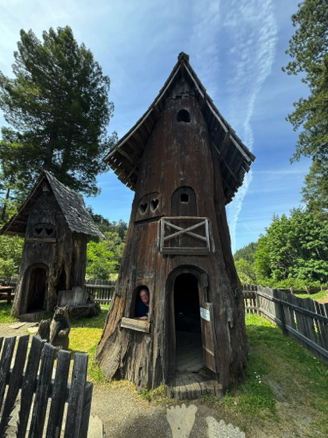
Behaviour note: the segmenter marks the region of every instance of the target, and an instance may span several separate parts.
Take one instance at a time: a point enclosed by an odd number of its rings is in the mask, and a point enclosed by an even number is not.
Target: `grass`
[[[324,298],[326,298],[326,300],[324,301],[328,302],[328,291],[326,290],[322,290],[314,294],[297,294],[296,296],[300,298],[310,298],[314,300],[318,300]]]
[[[100,314],[98,316],[91,318],[84,318],[75,320],[71,320],[71,328],[69,336],[70,341],[69,344],[69,348],[73,351],[80,351],[85,352],[89,355],[88,366],[88,380],[100,384],[108,383],[105,378],[94,358],[95,351],[98,341],[99,341],[108,311],[109,305],[102,305]]]
[[[7,303],[3,301],[0,301],[0,323],[16,322],[19,320],[11,316],[11,311],[12,305]]]
[[[244,382],[230,391],[221,399],[209,394],[193,402],[200,406],[207,407],[218,420],[223,419],[227,424],[231,423],[245,432],[247,437],[328,437],[328,424],[326,417],[328,410],[328,366],[290,338],[283,335],[279,329],[265,319],[257,315],[247,314],[246,325],[249,348],[249,352]],[[70,348],[74,351],[83,351],[89,355],[88,378],[97,385],[109,385],[94,359],[95,348],[102,332],[109,306],[102,306],[101,313],[96,317],[71,321]],[[139,396],[151,403],[159,402],[168,405],[176,402],[165,397],[164,384],[148,392],[145,388]],[[11,309],[0,302],[0,322],[6,322]]]
[[[209,397],[209,402],[220,410],[226,422],[231,422],[239,427],[251,436],[263,436],[264,431],[275,430],[275,434],[266,436],[287,436],[324,437],[328,436],[328,424],[326,420],[326,414],[328,410],[328,366],[291,339],[282,335],[279,329],[265,319],[256,315],[248,314],[246,318],[247,333],[249,345],[249,355],[246,370],[246,378],[243,384],[229,392],[222,400],[218,400],[214,397]]]

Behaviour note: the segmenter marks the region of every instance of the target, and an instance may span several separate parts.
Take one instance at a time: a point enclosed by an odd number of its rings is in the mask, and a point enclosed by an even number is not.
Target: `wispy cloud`
[[[198,0],[193,0],[192,5],[192,31],[190,41],[190,45],[188,50],[191,57],[191,63],[198,75],[210,96],[213,98],[217,91],[218,81],[213,80],[218,74],[220,53],[218,45],[218,33],[222,25],[221,18],[221,1],[205,0],[201,2]]]
[[[270,73],[274,59],[278,30],[275,15],[274,0],[231,0],[229,3],[209,0],[201,3],[195,0],[192,8],[194,21],[190,43],[191,62],[210,95],[214,100],[225,117],[250,150],[252,150],[254,141],[251,121],[257,97],[265,80]],[[236,226],[244,197],[252,180],[252,170],[245,177],[243,185],[239,190],[227,211],[233,250],[235,245]]]
[[[273,0],[232,0],[229,4],[229,10],[223,20],[231,45],[229,60],[228,59],[230,76],[227,81],[229,100],[229,121],[247,146],[252,151],[254,141],[251,120],[253,114],[256,99],[266,78],[270,74],[274,58],[278,31],[273,4]],[[239,190],[232,203],[227,207],[233,252],[236,244],[235,237],[238,218],[244,197],[252,180],[252,171],[246,175],[243,186]]]

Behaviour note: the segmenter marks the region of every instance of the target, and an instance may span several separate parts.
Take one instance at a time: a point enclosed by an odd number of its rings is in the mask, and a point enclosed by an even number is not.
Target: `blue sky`
[[[285,53],[290,38],[294,31],[290,18],[297,10],[298,0],[186,0],[182,1],[170,0],[93,0],[41,0],[0,0],[1,33],[0,46],[0,71],[12,77],[13,52],[17,47],[20,29],[31,30],[41,39],[42,31],[70,25],[78,43],[84,42],[111,80],[110,100],[115,104],[114,116],[108,128],[109,132],[116,131],[121,138],[134,124],[150,105],[170,73],[181,50],[189,54],[191,64],[219,110],[256,158],[242,186],[227,210],[233,251],[257,239],[271,221],[273,214],[288,214],[290,209],[300,206],[300,190],[310,162],[305,159],[291,165],[289,160],[295,149],[297,135],[284,117],[293,110],[293,103],[308,92],[298,76],[289,76],[280,70],[290,59]],[[133,192],[120,183],[113,172],[109,171],[98,178],[102,193],[98,197],[85,199],[87,205],[110,220],[129,220]],[[5,123],[0,111],[0,127]]]

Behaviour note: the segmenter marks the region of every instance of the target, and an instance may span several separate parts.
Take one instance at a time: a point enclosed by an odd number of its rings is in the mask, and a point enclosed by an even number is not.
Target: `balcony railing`
[[[177,216],[175,217],[164,217],[159,222],[159,250],[164,254],[196,255],[209,253],[210,249],[209,226],[209,222],[208,218],[200,217],[193,217]]]

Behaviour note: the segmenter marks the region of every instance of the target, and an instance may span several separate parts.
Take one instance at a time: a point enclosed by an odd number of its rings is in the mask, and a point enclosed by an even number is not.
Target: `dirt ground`
[[[174,438],[178,436],[188,438],[188,435],[173,435],[169,424],[167,414],[169,410],[182,411],[183,402],[165,399],[159,402],[149,402],[141,398],[134,389],[133,385],[126,382],[116,382],[109,385],[94,385],[91,412],[91,416],[96,416],[102,421],[104,428],[104,438],[129,438],[133,437],[152,438]],[[307,434],[307,427],[312,417],[307,411],[306,404],[301,406],[296,403],[285,403],[282,395],[277,398],[277,421],[269,424],[263,419],[250,425],[245,437],[254,438],[306,437],[313,436]],[[195,405],[196,409],[195,420],[189,438],[212,438],[242,436],[240,432],[226,435],[210,432],[210,420],[218,425],[221,419],[228,421],[220,407],[215,407],[203,400],[187,401],[186,406]],[[27,323],[16,329],[11,328],[12,323],[0,323],[0,337],[19,336],[26,334],[28,328],[36,325],[32,323]],[[239,423],[237,418],[232,417],[228,420],[235,425]]]

